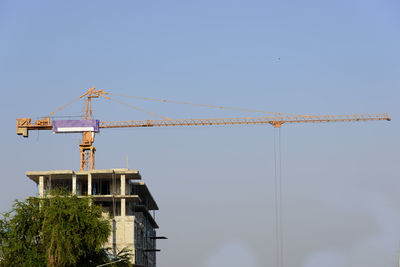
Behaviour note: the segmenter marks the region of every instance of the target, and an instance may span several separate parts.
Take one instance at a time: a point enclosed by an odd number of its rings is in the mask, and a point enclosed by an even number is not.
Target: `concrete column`
[[[39,176],[38,191],[40,197],[43,197],[44,189],[44,178],[43,176]]]
[[[125,174],[121,174],[121,184],[120,191],[120,195],[126,195],[126,178]]]
[[[72,194],[76,194],[76,187],[77,189],[76,184],[77,178],[75,172],[72,176]]]
[[[88,195],[92,195],[92,177],[91,173],[88,173]]]
[[[48,191],[52,190],[52,177],[50,174],[48,179],[47,183],[48,181],[46,188],[47,186],[46,190],[50,190]]]
[[[121,200],[121,216],[126,216],[126,200],[127,199],[123,198]]]
[[[125,185],[126,179],[125,174],[121,174],[121,180],[120,195],[124,195],[126,194],[125,189]],[[126,216],[126,200],[125,198],[121,198],[121,216]]]

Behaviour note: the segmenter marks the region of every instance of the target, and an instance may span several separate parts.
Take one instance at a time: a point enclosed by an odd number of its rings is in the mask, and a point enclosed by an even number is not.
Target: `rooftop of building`
[[[124,169],[103,169],[99,170],[82,171],[66,170],[61,170],[39,171],[27,171],[26,174],[29,178],[37,183],[40,176],[48,177],[50,176],[55,179],[59,178],[63,178],[70,175],[75,175],[79,176],[91,174],[96,176],[96,178],[108,177],[111,174],[121,175],[125,175],[127,180],[140,180],[141,176],[138,170]]]
[[[138,170],[124,169],[118,168],[120,169],[102,169],[86,171],[62,170],[38,171],[27,171],[26,176],[36,183],[39,184],[39,177],[50,178],[51,180],[64,179],[70,179],[74,174],[79,179],[86,177],[91,173],[92,179],[110,179],[114,173],[116,179],[119,179],[121,175],[125,175],[125,179],[133,186],[134,190],[134,194],[140,197],[138,201],[143,201],[145,207],[149,210],[159,210],[158,206],[146,184],[142,181],[136,181],[142,178]],[[110,198],[117,197],[119,196],[105,195],[94,195],[91,197],[98,198],[102,198],[106,201],[108,196]],[[125,196],[126,195],[119,195],[120,197]]]

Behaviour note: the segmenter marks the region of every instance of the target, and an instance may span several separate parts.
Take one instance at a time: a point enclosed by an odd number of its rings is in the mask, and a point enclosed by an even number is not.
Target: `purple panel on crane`
[[[52,131],[55,133],[79,132],[99,132],[99,120],[53,120],[52,123]]]

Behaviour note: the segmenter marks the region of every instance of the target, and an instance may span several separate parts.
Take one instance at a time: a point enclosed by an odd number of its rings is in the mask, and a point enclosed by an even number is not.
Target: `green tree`
[[[0,222],[0,253],[1,259],[0,266],[48,266],[52,267],[67,266],[94,266],[114,260],[109,255],[103,247],[110,234],[110,222],[102,216],[101,207],[91,204],[90,198],[79,198],[62,190],[55,190],[45,198],[30,198],[24,201],[15,201],[13,207],[10,212],[4,214]],[[128,266],[128,260],[121,261],[122,266]]]

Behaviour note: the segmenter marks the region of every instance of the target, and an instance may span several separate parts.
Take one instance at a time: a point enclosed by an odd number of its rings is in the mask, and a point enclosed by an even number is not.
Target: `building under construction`
[[[137,267],[156,267],[156,240],[163,237],[156,237],[156,230],[158,226],[155,220],[155,212],[158,208],[157,204],[152,196],[145,183],[141,180],[141,176],[137,170],[121,169],[109,169],[107,170],[75,171],[69,170],[37,171],[29,171],[25,174],[36,183],[38,191],[37,195],[40,197],[46,196],[46,191],[60,187],[66,188],[69,191],[79,197],[91,197],[94,203],[102,206],[103,211],[103,215],[109,218],[112,225],[112,232],[105,247],[112,249],[112,253],[115,255],[124,248],[129,250],[132,255],[131,262]]]
[[[156,236],[155,231],[158,227],[150,211],[158,210],[157,205],[145,184],[139,181],[141,177],[137,171],[125,169],[95,170],[95,153],[94,142],[96,134],[102,129],[118,128],[123,129],[132,128],[197,126],[226,125],[270,125],[279,129],[285,124],[314,123],[378,121],[391,121],[388,113],[378,114],[322,115],[292,114],[240,108],[200,104],[179,101],[131,96],[116,94],[92,87],[76,99],[62,106],[34,122],[30,117],[18,118],[16,122],[17,134],[27,138],[30,131],[35,130],[51,131],[58,134],[67,133],[81,133],[83,138],[79,144],[80,162],[80,172],[70,171],[27,172],[27,176],[38,184],[38,196],[44,196],[47,190],[60,186],[66,187],[73,193],[83,197],[89,196],[93,198],[94,203],[102,206],[105,216],[109,216],[113,224],[113,232],[107,245],[112,248],[114,253],[126,247],[134,254],[132,261],[138,266],[147,266],[151,267],[156,265],[156,239],[162,238]],[[200,118],[172,119],[124,102],[114,98],[114,96],[138,100],[194,106],[262,114],[256,117]],[[147,119],[122,121],[117,119],[112,121],[106,121],[95,119],[92,113],[92,99],[98,98],[117,103],[154,116],[159,119]],[[80,119],[58,119],[53,115],[79,100],[84,100],[84,113]],[[281,166],[280,153],[280,131],[274,138],[274,146],[279,147],[275,152],[275,177],[282,175],[277,166]],[[279,212],[281,204],[281,183],[276,182],[276,189],[277,222],[281,222],[281,212]],[[283,255],[283,244],[279,241],[278,255]],[[283,233],[278,226],[277,233]],[[277,240],[283,239],[278,234]]]

